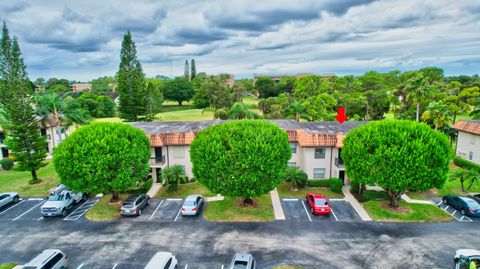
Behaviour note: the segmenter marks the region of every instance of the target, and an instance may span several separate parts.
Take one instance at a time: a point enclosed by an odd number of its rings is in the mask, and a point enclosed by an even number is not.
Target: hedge
[[[329,179],[330,183],[330,189],[335,192],[341,192],[342,190],[343,184],[343,180],[338,178],[331,178]]]
[[[327,179],[317,179],[313,180],[309,180],[307,181],[307,185],[311,187],[330,187],[330,181]]]
[[[454,156],[453,159],[454,164],[458,166],[463,168],[468,169],[476,170],[480,172],[480,165],[479,165],[468,160],[466,160],[457,156]]]
[[[2,169],[6,170],[10,170],[12,169],[14,165],[14,161],[13,160],[8,158],[3,158],[5,159],[0,160],[0,164],[2,168]]]

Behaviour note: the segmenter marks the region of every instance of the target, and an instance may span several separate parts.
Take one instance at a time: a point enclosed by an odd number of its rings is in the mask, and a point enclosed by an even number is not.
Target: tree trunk
[[[464,191],[464,179],[460,179],[461,187],[462,191]]]
[[[395,191],[387,190],[389,196],[390,202],[390,206],[394,208],[398,207],[398,199],[400,195],[400,193],[399,191]]]
[[[119,200],[119,196],[118,192],[114,191],[112,191],[112,197],[110,201],[111,202],[115,202]]]
[[[35,169],[32,169],[31,171],[32,181],[38,181],[38,177]]]
[[[182,101],[178,101],[180,107],[181,105],[182,107]]]
[[[296,121],[299,122],[300,120],[300,113],[297,112],[296,115]]]
[[[245,207],[246,206],[253,205],[253,200],[250,198],[245,198],[243,203]]]
[[[475,181],[475,180],[472,179],[470,183],[467,188],[467,191],[469,191],[473,185]]]
[[[416,120],[418,123],[419,119],[419,103],[417,103],[416,106]]]
[[[369,113],[368,109],[369,111],[368,106],[368,101],[366,105],[366,110],[365,121],[368,121],[369,119],[368,115],[369,117],[368,113]]]

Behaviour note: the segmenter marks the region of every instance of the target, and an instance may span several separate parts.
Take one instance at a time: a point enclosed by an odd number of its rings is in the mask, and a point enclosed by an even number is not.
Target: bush
[[[350,183],[351,188],[351,192],[355,194],[358,194],[360,190],[360,184],[358,180],[352,180]]]
[[[453,159],[454,164],[465,169],[478,170],[476,171],[480,172],[480,165],[479,165],[468,160],[466,160],[457,156],[454,156]]]
[[[308,180],[307,185],[311,187],[330,187],[330,181],[326,179],[316,179],[314,180]]]
[[[167,192],[176,192],[178,189],[178,184],[176,183],[170,183],[172,184],[168,184],[167,188]]]
[[[180,175],[180,183],[183,184],[189,183],[189,179],[186,175],[182,175],[181,177]]]
[[[330,185],[330,189],[335,192],[341,192],[342,190],[343,184],[343,180],[338,178],[331,178],[329,179]]]
[[[224,120],[228,119],[228,114],[227,110],[223,109],[218,109],[218,110],[214,112],[214,118],[217,119]]]
[[[8,158],[3,158],[5,159],[0,160],[0,164],[2,168],[2,169],[6,170],[10,170],[12,169],[14,165],[14,161],[13,160]]]
[[[147,193],[150,189],[153,183],[153,179],[151,177],[144,182],[140,184],[139,185],[139,186],[131,190],[129,190],[129,193],[136,194],[143,194]]]

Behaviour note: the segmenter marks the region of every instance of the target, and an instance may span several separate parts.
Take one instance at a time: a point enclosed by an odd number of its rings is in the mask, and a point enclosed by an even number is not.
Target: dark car
[[[126,200],[125,199],[121,208],[121,214],[124,216],[139,216],[141,215],[144,208],[149,205],[150,196],[142,194],[140,195],[130,195]]]
[[[480,217],[480,204],[471,198],[467,197],[461,197],[452,195],[448,195],[443,197],[443,203],[444,203],[450,206],[465,215],[470,216],[476,217]]]

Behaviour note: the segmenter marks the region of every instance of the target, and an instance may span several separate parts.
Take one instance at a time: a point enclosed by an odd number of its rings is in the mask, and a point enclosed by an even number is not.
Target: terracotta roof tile
[[[472,120],[463,120],[458,122],[453,125],[453,128],[458,130],[461,131],[470,133],[480,135],[480,121]]]

